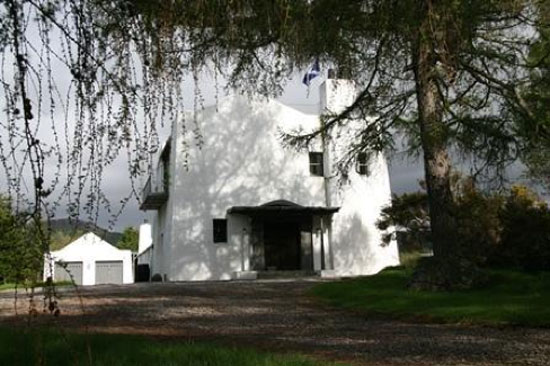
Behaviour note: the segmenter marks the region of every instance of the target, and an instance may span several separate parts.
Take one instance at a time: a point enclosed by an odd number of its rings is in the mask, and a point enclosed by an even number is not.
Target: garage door
[[[70,281],[74,280],[74,283],[78,285],[82,285],[82,262],[56,262],[55,264],[54,281]]]
[[[96,264],[96,284],[123,284],[123,261],[97,261]]]

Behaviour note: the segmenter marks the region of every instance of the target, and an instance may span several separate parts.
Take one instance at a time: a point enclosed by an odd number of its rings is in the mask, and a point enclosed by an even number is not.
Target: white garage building
[[[133,277],[132,254],[130,250],[121,250],[116,248],[93,233],[89,232],[68,245],[61,250],[52,252],[47,257],[45,262],[44,279],[51,277],[56,281],[70,281],[72,277],[76,285],[117,284],[124,284],[133,283]]]

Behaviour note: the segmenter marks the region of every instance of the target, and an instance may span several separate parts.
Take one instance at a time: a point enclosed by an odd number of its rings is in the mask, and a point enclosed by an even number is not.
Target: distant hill
[[[92,223],[84,221],[77,221],[73,219],[63,218],[61,219],[55,219],[51,220],[51,227],[53,232],[61,232],[65,234],[72,235],[76,232],[93,232],[104,240],[113,245],[116,246],[118,242],[122,235],[122,233],[116,232],[111,232],[96,225]]]

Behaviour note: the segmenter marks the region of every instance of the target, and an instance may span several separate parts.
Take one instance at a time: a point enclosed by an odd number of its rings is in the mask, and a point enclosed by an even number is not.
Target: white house
[[[355,169],[351,169],[348,183],[339,184],[338,176],[334,173],[334,163],[343,151],[345,142],[360,126],[361,121],[351,121],[347,130],[339,131],[339,139],[319,139],[305,151],[284,147],[280,137],[282,132],[313,131],[321,125],[321,114],[341,111],[355,100],[355,85],[351,80],[329,79],[322,83],[320,107],[313,113],[306,113],[274,100],[252,99],[237,95],[222,99],[216,106],[207,107],[196,116],[198,134],[189,130],[194,117],[188,117],[185,130],[182,123],[173,127],[172,136],[160,154],[157,171],[145,185],[141,206],[142,210],[152,210],[153,244],[151,271],[168,281],[218,280],[255,278],[260,271],[310,271],[326,276],[345,276],[373,274],[388,266],[400,264],[396,242],[382,245],[381,233],[375,226],[382,207],[390,202],[390,182],[385,158],[380,154],[367,161],[365,154],[358,154]]]
[[[133,275],[132,254],[130,250],[121,250],[108,243],[93,233],[89,232],[60,250],[52,252],[46,256],[44,274],[44,279],[51,277],[56,281],[64,281],[73,279],[76,285],[117,284],[124,284],[133,283]]]

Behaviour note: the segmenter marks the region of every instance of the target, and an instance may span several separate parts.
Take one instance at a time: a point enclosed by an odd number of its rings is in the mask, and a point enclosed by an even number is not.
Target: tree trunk
[[[460,247],[456,234],[457,223],[453,213],[454,202],[450,182],[451,164],[447,149],[447,131],[444,123],[443,98],[438,89],[437,56],[434,46],[437,41],[433,35],[434,21],[437,22],[436,17],[432,17],[432,11],[427,0],[427,5],[424,11],[424,20],[420,27],[419,33],[412,47],[413,63],[417,95],[417,101],[419,124],[424,158],[425,178],[428,197],[434,257],[429,264],[418,268],[412,281],[411,286],[416,288],[445,289],[453,288],[465,278],[464,274],[469,265],[465,265],[459,252]]]
[[[456,226],[452,213],[453,200],[450,182],[451,164],[447,151],[445,126],[443,120],[443,104],[438,89],[436,77],[436,64],[435,55],[429,37],[421,33],[414,51],[416,60],[414,65],[417,96],[418,115],[424,159],[425,178],[427,189],[429,205],[434,256],[441,259],[453,256],[455,251],[454,237],[453,232]]]

